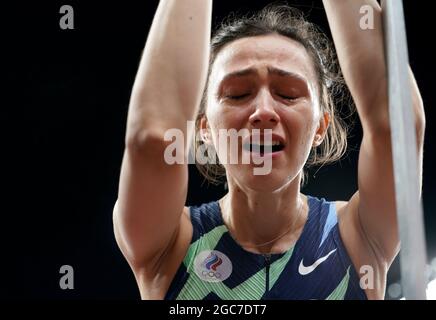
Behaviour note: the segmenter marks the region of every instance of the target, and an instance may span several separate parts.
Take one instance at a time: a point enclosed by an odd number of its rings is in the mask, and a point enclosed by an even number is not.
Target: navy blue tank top
[[[227,300],[238,299],[249,300],[272,299],[366,299],[366,294],[359,284],[359,278],[339,234],[335,203],[308,196],[308,217],[301,234],[294,246],[284,253],[267,255],[253,253],[245,250],[233,239],[223,221],[218,201],[190,207],[190,213],[193,230],[192,241],[164,299],[186,299],[197,300],[204,299]]]

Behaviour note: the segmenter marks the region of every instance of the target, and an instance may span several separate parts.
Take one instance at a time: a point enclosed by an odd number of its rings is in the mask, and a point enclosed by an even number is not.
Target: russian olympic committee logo
[[[226,280],[230,276],[232,272],[232,264],[229,258],[223,253],[219,251],[215,250],[206,250],[199,253],[195,259],[194,264],[194,268],[195,272],[199,278],[205,281],[210,282],[218,282]]]

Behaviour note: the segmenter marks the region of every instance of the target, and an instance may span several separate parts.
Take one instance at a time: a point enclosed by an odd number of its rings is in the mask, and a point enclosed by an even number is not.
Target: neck
[[[307,204],[306,197],[300,193],[300,183],[299,178],[293,180],[278,190],[270,192],[243,189],[229,180],[229,191],[227,195],[220,200],[221,209],[224,221],[231,234],[239,244],[247,250],[257,253],[280,253],[289,249],[299,237],[307,215]]]

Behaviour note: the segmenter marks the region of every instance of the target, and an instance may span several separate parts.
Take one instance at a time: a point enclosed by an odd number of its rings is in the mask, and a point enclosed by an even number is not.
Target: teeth
[[[272,141],[272,143],[270,144],[260,143],[257,145],[266,146],[270,145],[273,146],[277,146],[281,144],[279,141]]]
[[[270,144],[265,144],[264,142],[256,143],[247,143],[243,145],[243,148],[248,151],[255,152],[271,152],[274,146],[283,146],[281,142],[277,140],[273,140]]]

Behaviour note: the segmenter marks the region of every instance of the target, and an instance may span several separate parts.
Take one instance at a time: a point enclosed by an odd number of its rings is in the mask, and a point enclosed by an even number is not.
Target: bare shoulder
[[[142,299],[151,299],[155,300],[164,298],[173,279],[180,265],[183,261],[192,239],[193,229],[190,217],[190,208],[185,206],[181,215],[179,227],[170,244],[163,254],[155,261],[153,266],[149,266],[141,269],[133,270],[140,292]]]
[[[338,218],[338,220],[344,211],[344,208],[348,205],[348,201],[335,201],[335,205]]]
[[[371,246],[361,226],[358,215],[358,199],[359,195],[358,192],[348,201],[336,201],[335,204],[337,213],[340,236],[357,273],[359,277],[364,277],[370,281],[365,281],[366,286],[364,288],[369,299],[384,299],[386,277],[388,266],[381,264],[380,259]]]

